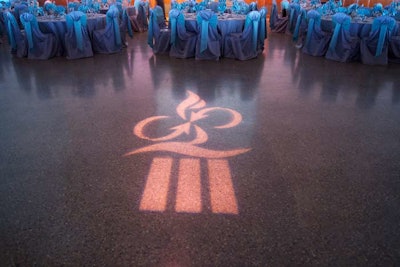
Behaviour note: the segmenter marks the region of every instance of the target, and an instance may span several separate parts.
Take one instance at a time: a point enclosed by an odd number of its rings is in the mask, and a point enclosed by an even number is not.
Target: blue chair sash
[[[38,25],[35,16],[29,13],[23,13],[20,17],[21,22],[23,25],[25,30],[25,34],[27,38],[28,42],[29,48],[30,49],[34,48],[33,35],[33,29],[38,29]]]
[[[311,34],[313,31],[315,26],[319,26],[320,25],[321,17],[320,13],[318,11],[314,10],[310,10],[307,14],[308,22],[308,27],[306,41],[306,47],[309,43],[311,38]]]
[[[83,51],[83,39],[81,27],[86,27],[87,21],[87,17],[84,12],[78,11],[73,11],[67,15],[66,20],[67,25],[67,29],[71,30],[73,26],[74,27],[76,42],[77,40],[77,46],[80,51]]]
[[[396,20],[388,16],[382,16],[375,19],[374,19],[372,27],[371,32],[372,33],[379,30],[379,36],[378,43],[375,56],[380,56],[382,52],[384,43],[385,43],[386,37],[391,35],[391,33],[394,29],[396,24]]]
[[[295,43],[298,39],[300,28],[300,26],[303,20],[306,19],[306,11],[305,9],[301,9],[297,19],[295,29],[293,35],[293,40]]]
[[[153,24],[155,19],[156,21],[156,16],[154,14],[153,10],[150,10],[150,16],[149,21],[147,41],[148,45],[152,48],[154,48],[153,41],[154,33]]]
[[[348,30],[350,29],[351,17],[343,13],[336,13],[332,18],[332,22],[334,26],[334,30],[331,41],[329,47],[330,50],[332,50],[336,47],[337,41],[338,36],[341,29],[342,28],[346,30]]]
[[[113,6],[109,7],[111,8],[107,11],[106,16],[106,23],[108,24],[112,24],[113,28],[114,26],[115,36],[115,42],[117,45],[121,45],[122,41],[121,40],[121,36],[119,26],[119,12],[118,8],[113,5]]]
[[[130,19],[127,13],[127,9],[125,7],[123,10],[123,18],[124,24],[126,24],[128,31],[129,36],[132,38],[133,36],[133,31]]]
[[[169,13],[169,19],[171,26],[171,38],[170,43],[173,45],[175,45],[176,40],[177,30],[178,17],[183,14],[177,9],[171,9]]]
[[[259,12],[260,16],[260,40],[263,41],[266,39],[266,21],[267,9],[264,7],[262,7]]]
[[[17,47],[15,37],[13,31],[14,33],[14,29],[19,29],[18,23],[17,22],[14,16],[10,12],[6,12],[4,16],[6,17],[7,25],[7,29],[10,45],[13,49],[16,49]]]
[[[300,10],[300,5],[297,3],[292,3],[290,6],[290,13],[289,22],[289,26],[292,27],[293,19],[294,21],[295,12],[299,12]]]
[[[206,50],[208,46],[208,27],[210,26],[214,28],[218,27],[217,26],[217,16],[211,11],[203,10],[205,11],[200,11],[197,16],[197,23],[202,26],[201,27],[200,49],[200,53]]]
[[[257,48],[258,32],[258,28],[260,19],[260,15],[258,11],[251,11],[246,17],[245,25],[245,29],[249,27],[252,24],[253,29],[252,34],[252,48],[254,52]]]

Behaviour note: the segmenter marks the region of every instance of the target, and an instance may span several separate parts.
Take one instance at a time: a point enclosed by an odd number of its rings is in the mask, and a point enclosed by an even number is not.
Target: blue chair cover
[[[300,4],[296,3],[291,3],[290,6],[289,21],[287,29],[290,33],[293,33],[295,29],[298,16],[300,12]]]
[[[127,12],[127,9],[125,8],[123,8],[123,14],[122,18],[124,27],[126,27],[128,31],[129,36],[132,38],[133,38],[133,30],[130,18]]]
[[[221,42],[220,44],[221,37],[217,29],[217,24],[218,22],[216,14],[210,10],[202,10],[197,13],[197,20],[198,34],[196,46],[196,59],[218,60],[221,55]]]
[[[119,16],[120,12],[117,6],[111,6],[109,10],[107,11],[106,16],[106,20],[107,24],[112,25],[112,26],[114,29],[115,34],[114,35],[115,44],[119,46],[119,44],[120,46],[122,41],[121,36],[119,25]]]
[[[185,27],[185,23],[183,13],[177,9],[172,9],[169,13],[169,20],[171,32],[171,38],[170,42],[171,44],[171,48],[169,54],[171,57],[180,58],[189,58],[195,56],[196,49],[197,33],[187,31]]]
[[[369,64],[386,65],[388,62],[388,43],[396,28],[396,22],[394,18],[387,16],[381,16],[374,19],[370,34],[367,38],[363,38],[361,42],[361,59],[364,64]]]
[[[212,2],[211,2],[209,6],[212,11],[216,13],[218,12],[218,9],[219,3],[214,1]]]
[[[249,5],[249,12],[252,11],[256,11],[257,9],[257,3],[255,2],[251,2]]]
[[[276,3],[274,3],[272,7],[272,11],[270,17],[270,27],[273,32],[278,33],[285,33],[289,22],[288,17],[279,17]]]
[[[310,10],[307,14],[308,25],[306,39],[305,43],[303,47],[302,52],[313,56],[324,56],[328,48],[330,40],[330,35],[322,31],[320,26],[321,20],[321,15],[318,11],[314,10]]]
[[[21,16],[24,12],[25,13],[29,12],[28,4],[26,2],[22,2],[20,3],[15,5],[14,8],[14,14],[18,24],[20,27],[21,29],[22,27],[22,25],[20,19],[20,14]]]
[[[21,23],[23,24],[28,42],[28,58],[31,59],[43,59],[43,60],[51,58],[55,56],[59,48],[59,44],[56,38],[53,34],[43,34],[40,30],[36,18],[33,14],[27,13],[23,13],[20,17]]]
[[[335,49],[337,42],[338,37],[340,32],[344,30],[348,30],[347,31],[350,29],[351,17],[343,13],[336,13],[336,14],[332,16],[332,21],[334,29],[334,30],[331,41],[330,40],[329,50],[331,50]]]
[[[126,10],[127,15],[130,21],[130,26],[131,24],[132,31],[136,32],[140,32],[140,28],[138,20],[138,12],[136,8],[132,7],[128,7]]]
[[[27,55],[27,51],[28,47],[26,37],[22,34],[18,24],[14,16],[11,12],[5,10],[4,15],[4,20],[8,38],[10,46],[11,46],[11,53],[16,55],[16,56],[20,58],[28,56]]]
[[[150,10],[150,15],[147,40],[148,45],[152,48],[154,53],[156,54],[169,53],[170,47],[170,39],[171,37],[169,29],[165,28],[165,23],[163,10],[160,6],[156,6],[154,9]]]
[[[143,32],[148,30],[148,23],[147,18],[148,6],[146,3],[142,2],[141,1],[138,5],[138,10],[137,19],[139,26],[140,32]]]
[[[111,5],[109,9],[106,14],[106,27],[103,29],[93,31],[93,51],[96,53],[102,53],[106,54],[115,53],[121,51],[122,47],[121,29],[119,23],[119,10],[115,5]]]
[[[305,9],[301,9],[297,18],[296,23],[295,29],[293,33],[293,41],[296,42],[298,41],[300,36],[304,35],[305,31],[306,33],[307,23],[307,13]]]
[[[337,13],[332,16],[332,20],[334,31],[330,42],[329,47],[325,57],[328,59],[343,62],[347,62],[351,61],[358,60],[359,56],[360,40],[356,37],[352,37],[350,33],[350,29],[351,17],[343,13]]]
[[[68,3],[67,7],[69,11],[78,11],[79,5],[79,4],[75,2],[72,2]]]
[[[259,34],[259,27],[260,15],[258,11],[251,11],[246,17],[245,25],[243,32],[239,34],[235,33],[230,34],[225,38],[224,49],[224,57],[231,58],[235,58],[241,60],[247,60],[252,58],[256,58],[258,54],[262,50],[258,50],[257,46],[259,42],[258,38]]]
[[[266,7],[262,7],[259,11],[260,16],[259,35],[258,37],[259,41],[259,47],[262,51],[264,48],[264,42],[267,37],[267,28],[266,23],[267,9]]]
[[[66,55],[67,59],[75,59],[89,57],[93,56],[93,52],[90,38],[86,28],[87,26],[87,15],[80,11],[73,11],[68,13],[66,17],[67,27],[67,32],[65,36]]]

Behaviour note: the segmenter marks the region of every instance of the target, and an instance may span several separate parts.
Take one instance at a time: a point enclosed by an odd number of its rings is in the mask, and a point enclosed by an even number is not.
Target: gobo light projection
[[[206,107],[206,102],[193,92],[187,91],[187,98],[176,107],[176,113],[184,122],[169,129],[171,133],[160,137],[149,137],[146,133],[147,128],[170,118],[170,116],[153,116],[145,119],[136,124],[133,131],[137,137],[155,142],[148,146],[137,149],[123,155],[130,156],[141,153],[162,151],[172,154],[168,156],[158,157],[153,158],[141,200],[139,209],[143,211],[164,212],[167,208],[168,195],[170,192],[171,172],[174,160],[179,160],[175,206],[175,212],[202,213],[201,178],[200,159],[205,159],[207,163],[208,177],[204,177],[208,182],[211,209],[212,213],[233,214],[238,214],[238,206],[233,186],[229,164],[227,158],[239,155],[248,152],[250,148],[242,148],[231,150],[214,150],[200,146],[208,141],[208,133],[197,124],[202,120],[207,120],[215,111],[229,113],[229,119],[221,125],[212,126],[216,129],[227,129],[237,126],[242,120],[241,114],[231,108],[215,107]],[[184,135],[190,135],[194,138],[189,141],[173,141]],[[177,154],[184,157],[178,158],[171,157]]]

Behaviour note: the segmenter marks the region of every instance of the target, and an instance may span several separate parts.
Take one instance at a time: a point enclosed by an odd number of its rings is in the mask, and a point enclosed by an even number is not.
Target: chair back
[[[119,25],[119,12],[118,8],[114,5],[112,5],[109,9],[106,14],[106,22],[107,24],[112,26],[114,31],[114,38],[115,44],[119,46],[122,42],[120,30]]]
[[[132,38],[133,36],[133,30],[130,18],[128,13],[128,9],[127,8],[123,8],[122,19],[123,23],[126,27],[128,31],[129,36]]]
[[[300,29],[302,24],[306,20],[307,16],[307,13],[305,9],[300,9],[299,15],[298,15],[295,27],[293,34],[293,40],[295,43],[298,39],[300,33]]]
[[[25,34],[27,38],[29,50],[33,49],[34,47],[34,43],[33,39],[34,31],[39,31],[38,23],[37,22],[36,18],[33,14],[27,13],[23,13],[20,17],[21,22],[25,30]]]
[[[67,14],[66,19],[67,27],[68,31],[73,31],[76,39],[78,49],[83,52],[83,42],[82,27],[86,27],[87,23],[87,15],[84,13],[80,11],[74,11]]]
[[[309,44],[312,34],[316,29],[320,31],[321,15],[318,11],[314,10],[310,10],[307,14],[308,25],[306,41],[305,45],[307,46]]]
[[[259,11],[260,17],[259,37],[259,39],[262,43],[267,37],[266,18],[267,14],[267,9],[266,7],[262,7]]]
[[[184,18],[182,12],[177,9],[171,9],[169,13],[169,20],[171,32],[171,39],[170,41],[171,45],[175,45],[177,37],[178,31],[177,26],[178,28],[178,23],[181,24],[183,23],[183,27],[184,25]],[[183,18],[183,22],[182,20]]]
[[[12,49],[16,49],[17,47],[16,34],[21,34],[20,31],[18,24],[14,16],[11,12],[7,11],[4,13],[5,23],[6,24],[5,26],[7,30],[8,37],[9,43]]]
[[[378,43],[376,49],[375,56],[377,57],[381,55],[385,42],[386,44],[392,35],[396,25],[396,21],[394,18],[387,16],[381,16],[374,19],[371,31],[369,37],[369,39],[376,38],[374,39],[378,38]]]
[[[335,49],[340,32],[347,31],[350,29],[351,17],[343,13],[337,13],[332,16],[332,21],[334,28],[334,30],[331,41],[330,40],[329,50],[331,50]]]
[[[290,32],[294,32],[295,26],[296,21],[300,12],[300,4],[296,3],[291,3],[290,5],[289,26],[288,24],[289,30]]]
[[[209,10],[203,10],[197,13],[197,20],[198,26],[200,30],[200,52],[202,52],[206,50],[208,46],[208,35],[209,27],[216,29],[218,20],[217,19],[217,15],[213,12]]]
[[[150,14],[148,32],[148,37],[147,41],[148,45],[152,48],[154,48],[153,43],[153,38],[157,43],[160,34],[160,30],[164,25],[165,27],[165,22],[162,8],[160,6],[156,6],[155,8],[150,10]]]
[[[245,27],[244,31],[246,31],[246,29],[250,28],[249,30],[251,31],[252,49],[254,51],[256,51],[258,42],[258,33],[260,18],[260,13],[257,11],[250,11],[246,17],[245,23]]]
[[[278,20],[278,11],[276,3],[275,2],[272,6],[272,8],[270,16],[270,22],[269,20],[270,27],[272,30],[275,29],[277,20]]]

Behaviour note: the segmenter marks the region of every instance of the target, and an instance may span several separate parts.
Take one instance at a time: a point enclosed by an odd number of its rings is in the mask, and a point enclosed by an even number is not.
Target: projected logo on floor
[[[133,131],[137,137],[154,142],[154,144],[134,150],[123,156],[128,156],[146,152],[167,152],[185,156],[178,159],[179,163],[175,204],[175,212],[198,213],[202,212],[201,176],[200,159],[206,159],[208,172],[208,182],[211,209],[212,213],[238,214],[238,207],[232,182],[230,169],[227,158],[239,155],[248,152],[249,148],[243,148],[225,151],[208,149],[200,146],[208,141],[208,133],[197,124],[206,119],[216,112],[222,112],[227,114],[229,118],[222,125],[212,126],[216,129],[225,129],[237,126],[242,120],[242,115],[233,109],[218,107],[206,107],[206,102],[193,92],[187,91],[188,97],[177,106],[176,113],[184,122],[169,129],[170,133],[161,137],[151,137],[146,134],[146,129],[172,118],[168,116],[153,116],[138,122]],[[169,156],[154,157],[151,165],[145,187],[140,203],[140,210],[162,212],[167,209],[167,202],[170,191],[171,174],[174,158]],[[178,138],[191,137],[189,141],[173,141]]]

